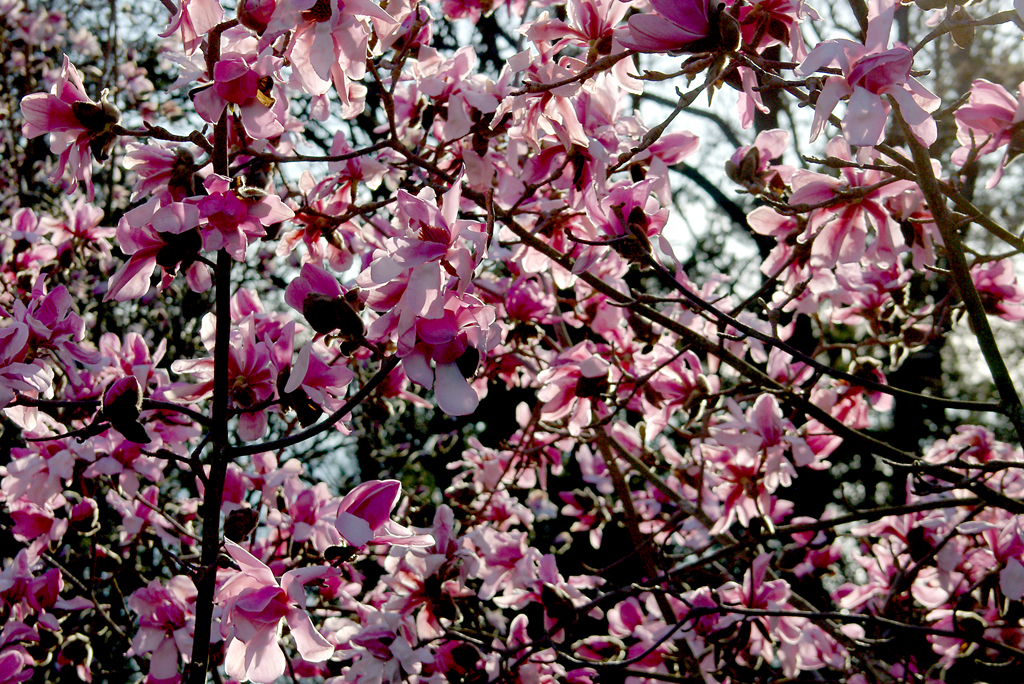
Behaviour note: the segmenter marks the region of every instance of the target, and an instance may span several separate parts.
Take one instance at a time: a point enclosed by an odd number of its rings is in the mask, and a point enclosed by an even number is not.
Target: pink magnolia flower
[[[766,553],[755,557],[751,567],[744,574],[742,585],[736,582],[727,582],[717,590],[723,604],[743,606],[749,608],[772,610],[781,610],[788,607],[791,593],[790,586],[785,580],[779,579],[765,581],[772,556]],[[752,656],[763,655],[766,659],[772,657],[775,647],[771,639],[765,637],[760,629],[754,629],[750,632],[750,651]],[[791,632],[787,628],[789,623],[797,618],[776,617],[762,618],[753,619],[766,627],[769,633],[795,637],[799,635],[799,629]]]
[[[744,42],[759,51],[769,46],[782,43],[786,45],[797,60],[802,60],[805,50],[801,36],[796,24],[806,16],[818,18],[814,10],[804,6],[804,0],[755,0],[740,5],[737,17],[741,27]]]
[[[71,173],[70,192],[74,192],[80,179],[86,184],[90,202],[93,198],[91,155],[100,161],[105,160],[115,137],[112,130],[120,121],[121,115],[117,108],[107,100],[107,91],[103,92],[100,103],[93,102],[87,95],[78,71],[65,55],[61,74],[49,94],[37,93],[26,96],[21,103],[21,111],[26,121],[22,133],[28,138],[34,138],[49,132],[51,152],[59,154],[58,164],[51,178],[53,183],[58,183],[67,168]]]
[[[806,234],[812,240],[810,264],[815,268],[831,268],[837,263],[855,263],[865,256],[882,267],[890,265],[905,248],[899,227],[891,217],[884,204],[887,199],[914,187],[913,182],[898,180],[876,187],[887,178],[882,172],[871,169],[843,168],[839,178],[804,170],[795,173],[792,180],[793,191],[789,199],[791,205],[817,205],[828,202],[828,206],[813,210],[807,223]],[[826,147],[828,154],[843,160],[854,160],[848,140],[838,137],[832,139]],[[853,195],[847,193],[848,201],[842,200],[843,194],[869,187],[873,188]],[[869,228],[873,228],[874,240],[868,245]],[[867,162],[866,149],[857,158]]]
[[[572,82],[555,88],[506,96],[494,114],[493,121],[500,122],[506,114],[511,114],[513,125],[519,128],[519,135],[539,153],[540,141],[548,134],[553,134],[567,151],[577,145],[586,148],[590,142],[577,114],[574,100],[581,88],[579,82]],[[555,61],[538,57],[527,49],[508,60],[512,72],[524,72],[524,82],[528,84],[544,84],[562,81],[579,73],[586,65],[580,60],[568,57]]]
[[[221,622],[221,634],[227,641],[224,663],[226,674],[240,681],[252,681],[260,684],[272,682],[284,674],[286,667],[285,655],[279,643],[282,618],[287,623],[301,657],[309,662],[322,662],[334,654],[334,646],[315,628],[305,607],[304,585],[312,580],[325,578],[338,572],[329,566],[312,566],[290,570],[278,581],[267,566],[232,541],[225,541],[227,553],[240,565],[240,572],[231,575],[217,593],[217,600],[225,606]]]
[[[120,248],[129,258],[110,279],[104,300],[124,301],[141,297],[149,291],[151,277],[158,264],[162,270],[161,289],[168,287],[179,270],[185,272],[186,282],[193,291],[202,292],[212,287],[212,277],[206,265],[199,261],[202,239],[197,230],[200,219],[199,212],[193,203],[174,202],[161,206],[160,199],[154,198],[148,202],[125,213],[118,224],[116,235]]]
[[[566,4],[567,22],[557,18],[550,18],[547,12],[542,13],[537,20],[522,28],[522,32],[533,41],[558,41],[554,47],[556,51],[566,44],[572,44],[593,49],[596,54],[610,54],[614,28],[622,20],[629,8],[629,4],[615,0],[569,0]]]
[[[32,667],[36,662],[21,642],[39,643],[40,638],[37,630],[28,626],[23,622],[9,619],[0,630],[0,681],[10,684],[16,684],[31,679],[35,673]]]
[[[119,530],[119,540],[124,545],[136,540],[143,532],[153,532],[168,544],[176,544],[180,541],[173,530],[171,523],[159,512],[160,506],[158,487],[150,485],[136,494],[133,500],[126,499],[113,489],[107,491],[106,499],[110,506],[122,516],[122,524]]]
[[[985,155],[1005,145],[1009,146],[996,170],[986,183],[987,188],[995,187],[1001,179],[1005,167],[1020,151],[1020,143],[1013,144],[1015,135],[1019,138],[1020,122],[1024,120],[1024,82],[1018,85],[1018,95],[1016,99],[1003,86],[979,78],[972,83],[969,100],[954,113],[957,124],[957,139],[961,146],[951,155],[951,162],[964,165],[973,149],[979,155]]]
[[[373,263],[356,279],[359,286],[368,292],[366,305],[383,313],[370,327],[368,337],[376,342],[394,338],[406,373],[410,379],[428,388],[434,387],[439,407],[451,415],[467,415],[477,408],[479,397],[466,378],[474,374],[481,355],[491,350],[497,342],[498,328],[493,307],[464,292],[470,284],[486,238],[477,223],[457,218],[462,190],[460,178],[445,195],[439,208],[429,188],[417,197],[403,191],[398,192],[398,219],[408,226],[408,237],[388,238],[383,249],[375,251]]]
[[[390,515],[402,494],[401,483],[396,480],[375,480],[363,483],[351,490],[342,500],[339,506],[336,526],[340,534],[351,546],[360,547],[370,544],[389,544],[403,546],[429,546],[435,543],[432,535],[417,535],[411,530],[391,520]]]
[[[377,28],[377,35],[384,35],[399,22],[371,0],[278,0],[271,19],[260,41],[261,51],[286,32],[292,31],[286,56],[292,65],[294,79],[302,90],[316,97],[324,97],[332,83],[344,104],[350,104],[349,82],[358,82],[366,74],[366,62],[369,46],[369,33],[364,19],[369,18]],[[362,110],[360,106],[350,112],[354,115]]]
[[[31,555],[36,556],[48,549],[51,542],[59,543],[69,526],[68,520],[55,518],[53,506],[62,506],[65,502],[61,495],[42,506],[23,500],[16,500],[10,503],[7,510],[14,524],[11,528],[12,534],[17,541],[30,544],[29,551]]]
[[[644,415],[649,439],[658,434],[669,424],[673,416],[696,409],[701,399],[718,390],[719,381],[716,375],[707,376],[703,374],[700,361],[693,352],[687,351],[680,355],[676,350],[663,344],[656,344],[650,355],[650,365],[656,370],[650,377],[646,385],[631,402],[630,408],[639,411]]]
[[[1017,321],[1024,320],[1024,288],[1018,283],[1011,259],[1002,259],[975,265],[970,271],[972,279],[985,307],[986,312],[1009,321]]]
[[[398,684],[413,679],[422,671],[423,665],[432,662],[431,648],[425,645],[415,648],[419,641],[417,631],[410,618],[397,612],[380,610],[360,604],[358,612],[361,625],[346,619],[337,636],[340,642],[339,649],[345,658],[356,658],[355,662],[346,672],[344,680],[356,684]]]
[[[810,140],[816,139],[836,104],[843,98],[850,98],[842,128],[843,133],[851,145],[860,146],[876,145],[883,139],[890,106],[883,96],[888,94],[898,103],[901,113],[919,142],[928,147],[937,139],[937,127],[930,115],[941,101],[909,74],[914,59],[911,49],[900,43],[889,49],[889,36],[895,10],[895,0],[871,0],[869,8],[869,25],[864,45],[845,39],[825,41],[814,48],[795,72],[805,77],[824,67],[838,63],[843,76],[828,76],[817,100]]]
[[[170,195],[169,199],[180,202],[189,196],[198,195],[196,175],[197,166],[192,152],[186,147],[171,148],[167,144],[156,142],[148,144],[130,142],[125,145],[126,151],[123,163],[124,167],[133,171],[138,177],[133,188],[131,197],[133,201],[145,196],[151,195],[160,198],[166,205],[167,199],[163,195]]]
[[[246,55],[234,52],[223,53],[213,69],[214,84],[196,93],[193,98],[197,113],[210,123],[215,123],[229,104],[237,105],[247,134],[256,139],[268,139],[280,136],[285,129],[275,108],[276,100],[285,97],[272,79],[278,59],[271,54],[264,54],[254,61]]]
[[[153,580],[145,587],[136,590],[126,601],[129,608],[139,615],[139,629],[133,638],[129,655],[150,654],[149,678],[158,682],[172,682],[180,680],[179,663],[182,659],[189,661],[192,650],[195,602],[197,591],[191,579],[187,576],[179,575],[170,579],[165,586],[157,580]]]
[[[0,311],[0,315],[11,320],[7,326],[18,331],[12,340],[8,340],[13,349],[22,338],[26,329],[28,334],[23,346],[11,360],[17,362],[26,362],[31,357],[47,357],[62,364],[72,385],[81,388],[89,383],[80,368],[99,371],[107,364],[99,353],[83,345],[87,323],[72,309],[73,297],[65,286],[60,285],[47,294],[42,276],[34,285],[29,302],[16,301],[9,312]],[[0,360],[5,355],[0,348]]]
[[[15,448],[11,451],[13,459],[7,466],[3,477],[0,481],[0,491],[8,501],[23,499],[44,506],[64,491],[65,483],[70,481],[74,475],[76,455],[59,443],[55,441],[47,444],[45,448]]]
[[[82,197],[78,197],[73,206],[66,198],[61,202],[65,218],[61,220],[45,220],[46,230],[50,235],[51,242],[57,246],[58,257],[71,250],[83,251],[95,249],[103,260],[111,257],[108,239],[115,234],[115,228],[99,226],[104,214],[103,210],[88,202]]]
[[[42,359],[33,359],[28,363],[24,363],[28,358],[26,351],[30,335],[30,327],[24,323],[14,322],[0,328],[0,410],[14,399],[17,393],[44,393],[51,385],[53,378],[53,370],[43,364]]]
[[[617,374],[617,370],[602,357],[589,342],[582,342],[558,356],[551,366],[538,374],[538,382],[541,387],[537,398],[542,403],[541,416],[544,420],[555,422],[566,418],[566,426],[570,435],[579,435],[584,427],[591,423],[595,412],[602,418],[607,410],[602,397],[610,388],[610,374]]]
[[[239,411],[239,438],[248,441],[259,439],[265,433],[268,423],[267,409],[261,405],[276,394],[277,371],[269,341],[265,339],[258,339],[253,318],[248,318],[233,330],[229,360],[230,407]],[[214,378],[212,357],[190,361],[179,360],[172,363],[172,370],[177,373],[195,373],[200,381],[196,384],[179,386],[174,393],[176,397],[194,401],[200,400],[212,394]],[[212,340],[207,350],[212,353]]]
[[[438,318],[422,318],[415,323],[416,344],[403,358],[403,367],[411,380],[427,388],[433,388],[439,408],[450,416],[471,415],[479,405],[479,395],[469,382],[478,367],[482,354],[490,350],[496,340],[496,321],[494,308],[483,304],[473,296],[449,293],[446,299],[442,316]]]
[[[584,196],[588,219],[599,229],[599,235],[606,236],[611,247],[627,260],[642,262],[644,255],[652,255],[652,239],[658,239],[668,217],[668,211],[661,207],[656,197],[651,194],[656,179],[651,178],[637,183],[615,187],[605,197],[598,197],[596,192],[587,192]]]
[[[266,235],[266,226],[292,218],[295,213],[286,206],[276,194],[269,194],[258,189],[239,187],[229,178],[212,173],[203,181],[209,195],[199,198],[192,198],[188,201],[198,208],[201,221],[200,228],[204,250],[213,251],[225,248],[236,261],[244,260],[246,248],[252,239]]]

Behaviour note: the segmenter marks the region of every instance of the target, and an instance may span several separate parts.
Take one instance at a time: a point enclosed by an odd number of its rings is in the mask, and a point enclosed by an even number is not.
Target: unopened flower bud
[[[751,147],[744,155],[738,165],[730,160],[726,162],[725,169],[729,179],[749,190],[755,190],[763,186],[763,181],[759,178],[760,158],[760,153],[757,147]]]
[[[315,292],[311,292],[304,297],[302,305],[302,313],[312,328],[318,333],[325,334],[335,332],[343,339],[348,340],[361,341],[365,334],[365,325],[347,296],[339,296],[335,297]]]
[[[257,526],[259,519],[259,512],[250,508],[240,508],[229,513],[225,521],[224,528],[224,536],[229,540],[240,543],[247,538]]]
[[[973,17],[962,7],[958,7],[949,17],[949,21],[953,26],[950,31],[950,35],[957,46],[961,48],[965,48],[973,41],[976,31],[974,26],[960,24],[973,21]]]

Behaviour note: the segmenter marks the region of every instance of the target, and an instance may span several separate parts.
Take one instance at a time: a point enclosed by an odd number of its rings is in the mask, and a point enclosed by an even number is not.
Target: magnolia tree
[[[1012,229],[1016,157],[1024,148],[1024,86],[950,74],[958,50],[992,55],[999,41],[1021,42],[1023,8],[855,0],[827,21],[800,0],[581,0],[529,2],[318,0],[168,0],[149,6],[68,7],[1,1],[5,70],[0,289],[0,408],[3,414],[0,681],[330,682],[958,682],[1002,679],[1024,663],[1023,405],[995,333],[1024,318],[1024,292],[1013,272],[1024,242]],[[713,97],[723,131],[739,127],[717,199],[760,247],[759,271],[714,273],[679,252],[679,169],[707,178],[687,116]],[[892,382],[913,359],[976,348],[985,362],[967,372],[952,359],[933,386]],[[843,479],[856,466],[885,484],[872,495],[843,499]]]

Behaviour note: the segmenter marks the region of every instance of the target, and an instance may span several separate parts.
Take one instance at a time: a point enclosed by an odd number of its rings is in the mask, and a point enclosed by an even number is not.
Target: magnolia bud
[[[745,154],[738,165],[730,160],[726,162],[725,168],[727,177],[734,182],[748,189],[755,190],[764,185],[759,176],[760,160],[760,153],[757,147],[751,147]]]
[[[725,9],[724,3],[720,3],[718,9],[718,20],[717,29],[720,37],[719,50],[730,53],[735,51],[739,48],[741,40],[741,28],[737,19]]]
[[[973,17],[962,7],[958,7],[949,18],[949,21],[953,26],[950,31],[950,35],[957,46],[961,48],[967,47],[974,39],[976,30],[974,26],[957,25],[967,22],[973,21]]]
[[[326,334],[336,331],[339,336],[346,340],[361,341],[365,334],[365,327],[360,317],[347,296],[336,297],[315,292],[311,292],[304,297],[302,304],[302,312],[308,323],[317,333]]]
[[[259,519],[259,512],[250,508],[240,508],[229,513],[225,521],[224,528],[224,534],[225,538],[236,543],[240,543],[247,538],[257,526]]]

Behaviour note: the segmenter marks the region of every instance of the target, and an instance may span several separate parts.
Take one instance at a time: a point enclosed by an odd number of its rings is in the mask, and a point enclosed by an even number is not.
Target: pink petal
[[[246,678],[258,684],[269,684],[283,675],[286,667],[286,661],[282,650],[278,642],[277,632],[268,630],[261,633],[245,646],[245,666]]]
[[[110,279],[104,301],[108,301],[112,299],[116,301],[125,301],[143,296],[150,290],[150,278],[156,266],[156,249],[145,252],[140,252],[131,257]]]
[[[455,416],[470,415],[475,411],[479,403],[479,398],[455,363],[450,364],[437,364],[435,371],[434,391],[438,407],[448,415]]]
[[[1007,598],[1013,601],[1021,600],[1024,596],[1024,565],[1016,559],[1012,558],[1008,560],[1006,567],[1000,572],[1000,589]]]
[[[335,524],[338,531],[345,540],[353,547],[361,547],[369,543],[373,538],[373,532],[368,523],[361,518],[346,512],[340,512]]]
[[[309,616],[304,610],[294,609],[285,617],[290,628],[300,654],[303,659],[312,662],[321,662],[326,660],[334,654],[334,646],[321,635],[313,625]]]
[[[225,542],[225,547],[228,553],[239,565],[244,573],[255,579],[259,582],[265,585],[277,586],[277,581],[274,575],[268,567],[253,556],[247,551],[232,541],[229,540]]]

